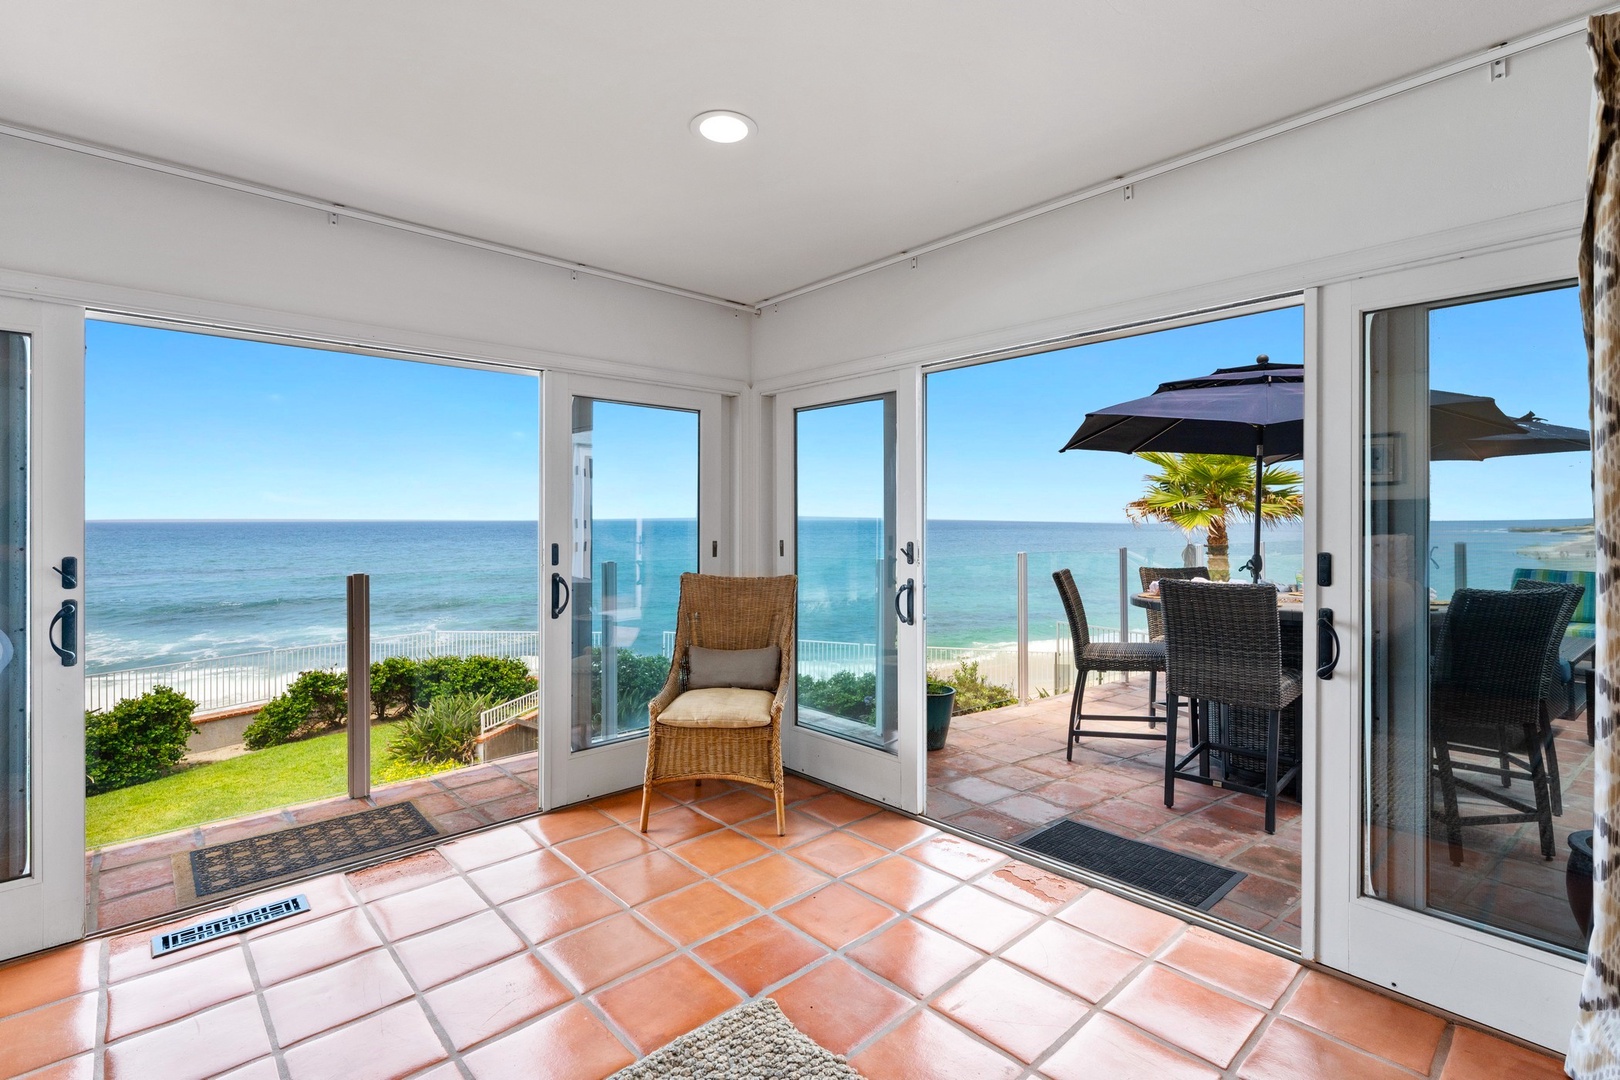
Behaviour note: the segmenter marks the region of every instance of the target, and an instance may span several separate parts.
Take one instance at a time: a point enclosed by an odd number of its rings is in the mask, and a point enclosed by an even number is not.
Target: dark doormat
[[[384,852],[439,835],[437,827],[411,801],[405,801],[358,813],[202,848],[174,856],[176,889],[181,903],[304,875],[366,855]]]
[[[1066,819],[1015,842],[1022,847],[1193,908],[1207,911],[1244,878],[1246,874]]]

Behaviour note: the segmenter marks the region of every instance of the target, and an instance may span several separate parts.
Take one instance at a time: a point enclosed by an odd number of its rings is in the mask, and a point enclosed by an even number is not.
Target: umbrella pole
[[[1261,541],[1264,452],[1264,448],[1262,444],[1256,446],[1254,502],[1254,542],[1253,553],[1250,565],[1253,582],[1257,583],[1261,580],[1262,568]]]

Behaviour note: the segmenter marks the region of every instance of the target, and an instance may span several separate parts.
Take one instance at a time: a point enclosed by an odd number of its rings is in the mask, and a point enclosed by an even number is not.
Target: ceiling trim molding
[[[1584,19],[1564,24],[1475,53],[1458,60],[1177,157],[1035,205],[754,302],[755,309],[764,309],[992,232],[1174,172],[1305,127],[1311,126],[1462,73],[1587,31]]]
[[[334,222],[346,218],[527,261],[689,299],[745,313],[757,314],[758,307],[749,304],[546,254],[332,202],[111,147],[0,121],[0,135],[38,144],[317,211],[329,216]]]

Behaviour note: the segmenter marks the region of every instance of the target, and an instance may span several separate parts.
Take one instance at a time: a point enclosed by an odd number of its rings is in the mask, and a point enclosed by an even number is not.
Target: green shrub
[[[418,662],[406,657],[391,657],[371,665],[370,674],[370,690],[374,720],[381,720],[389,716],[407,713],[414,707],[417,682]]]
[[[662,690],[670,671],[670,660],[664,656],[638,654],[625,647],[617,650],[617,703],[619,731],[644,729],[648,721],[647,704]],[[598,647],[592,647],[592,715],[598,736],[605,730],[601,696],[603,685],[602,650]]]
[[[874,724],[876,712],[876,674],[872,672],[861,674],[849,671],[841,671],[823,680],[801,674],[797,686],[797,698],[800,705],[866,724]]]
[[[479,655],[434,657],[416,663],[413,705],[418,709],[444,694],[464,694],[491,698],[498,703],[518,698],[536,689],[537,683],[522,660]]]
[[[399,764],[430,765],[444,763],[469,763],[473,758],[480,729],[480,712],[497,703],[488,697],[457,692],[442,694],[395,724],[395,736],[388,753]]]
[[[252,750],[278,745],[343,724],[347,710],[346,675],[340,672],[307,671],[300,674],[284,693],[268,702],[244,732],[244,744]]]
[[[86,792],[92,795],[157,779],[175,766],[184,754],[189,736],[196,730],[191,719],[198,704],[168,686],[158,686],[140,697],[122,700],[106,711],[88,711],[85,715]]]
[[[944,677],[944,682],[956,688],[953,715],[959,715],[1016,704],[1017,700],[1009,688],[988,682],[980,673],[978,662],[962,661]]]

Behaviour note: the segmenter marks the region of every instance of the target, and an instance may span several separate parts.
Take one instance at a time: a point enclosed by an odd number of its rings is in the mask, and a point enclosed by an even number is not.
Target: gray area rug
[[[774,1000],[766,998],[734,1008],[616,1074],[611,1080],[861,1080],[860,1075],[848,1066],[843,1058],[821,1047],[791,1024]]]

